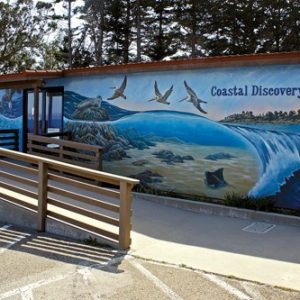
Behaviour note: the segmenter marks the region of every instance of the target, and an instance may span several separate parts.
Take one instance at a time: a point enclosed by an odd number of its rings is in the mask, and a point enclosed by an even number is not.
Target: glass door
[[[42,122],[41,127],[42,135],[45,135],[53,133],[58,133],[62,132],[63,128],[63,93],[61,92],[45,90],[43,93],[42,104]]]
[[[38,97],[38,106],[35,106],[34,99],[34,91],[28,90],[26,95],[27,109],[27,133],[35,133],[39,135],[47,135],[53,133],[59,133],[63,131],[63,88],[48,88],[39,90]],[[39,109],[38,110],[38,120],[36,123],[35,116],[35,108]]]

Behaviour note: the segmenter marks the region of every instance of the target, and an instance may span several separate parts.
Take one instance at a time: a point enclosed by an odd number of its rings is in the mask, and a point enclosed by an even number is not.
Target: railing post
[[[119,246],[120,250],[126,250],[130,247],[131,241],[130,235],[131,229],[131,207],[132,197],[131,193],[132,185],[128,183],[124,182],[120,182],[120,217],[119,224],[120,222],[119,233]]]
[[[16,130],[15,133],[15,148],[14,148],[17,152],[19,149],[19,145],[20,147],[19,142],[19,130]]]
[[[47,210],[47,195],[48,175],[48,164],[42,161],[39,161],[38,165],[38,169],[39,173],[38,174],[38,213],[37,230],[40,231],[45,231],[46,220]]]
[[[59,158],[62,159],[64,158],[64,146],[63,145],[59,145]]]
[[[96,170],[101,171],[102,171],[102,149],[98,149],[96,152],[95,156],[96,164]]]
[[[31,135],[27,134],[27,138],[26,153],[27,153],[31,154],[32,152],[32,140]]]

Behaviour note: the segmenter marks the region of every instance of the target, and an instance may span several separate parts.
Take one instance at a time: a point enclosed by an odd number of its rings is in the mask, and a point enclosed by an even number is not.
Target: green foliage
[[[81,2],[70,0],[37,1],[31,0],[16,0],[12,1],[0,1],[0,62],[1,72],[19,71],[29,68],[61,68],[123,63],[132,61],[174,59],[186,57],[245,54],[251,53],[300,50],[300,2],[296,0],[259,0],[225,1],[217,0],[211,1],[195,0],[88,0]],[[63,10],[58,16],[55,12],[55,4],[63,3]],[[82,19],[80,24],[73,22],[76,18]]]
[[[295,210],[279,208],[275,206],[275,202],[274,198],[270,197],[250,197],[246,195],[242,195],[235,193],[230,193],[226,194],[224,200],[220,199],[214,199],[201,196],[192,195],[180,193],[173,191],[165,191],[140,184],[134,187],[134,192],[152,194],[152,195],[170,197],[178,198],[198,202],[204,202],[218,204],[223,205],[252,210],[268,212],[273,212],[288,215],[300,216],[300,210]]]
[[[275,201],[273,198],[269,197],[256,197],[258,198],[251,197],[244,195],[240,195],[236,193],[225,194],[224,204],[228,206],[250,209],[254,210],[271,212],[275,210]]]
[[[221,122],[238,123],[292,123],[300,123],[300,110],[294,111],[292,110],[288,112],[286,111],[277,111],[271,112],[271,111],[264,113],[256,115],[254,115],[252,111],[242,111],[242,113],[238,113],[230,115],[226,117]]]
[[[54,14],[54,10],[49,4],[39,1],[35,6],[33,0],[20,0],[16,1],[0,2],[0,64],[1,72],[4,73],[12,71],[20,71],[38,65],[41,50],[42,50],[46,42],[44,37],[55,28],[55,24],[51,22],[51,18]]]
[[[159,0],[155,1],[150,2],[152,12],[145,16],[145,20],[148,25],[146,32],[146,37],[148,41],[146,48],[147,54],[152,60],[161,60],[167,56],[175,54],[177,50],[178,42],[176,39],[176,35],[178,28],[175,24],[171,24],[174,22],[174,10],[170,8],[174,5],[172,0]]]

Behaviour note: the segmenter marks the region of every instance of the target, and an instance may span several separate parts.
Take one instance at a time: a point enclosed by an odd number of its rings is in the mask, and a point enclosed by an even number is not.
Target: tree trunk
[[[68,0],[68,62],[69,68],[72,68],[72,36],[71,19],[71,0]]]
[[[127,0],[126,3],[126,15],[125,32],[124,50],[124,63],[128,63],[129,61],[129,56],[130,38],[130,27],[131,29],[130,19],[131,11],[130,0]]]
[[[136,26],[137,34],[136,39],[137,39],[136,43],[137,47],[137,62],[141,62],[141,14],[140,1],[138,0],[136,2]]]
[[[99,35],[99,59],[97,63],[99,65],[103,65],[103,52],[104,34],[104,28],[105,24],[104,15],[104,0],[101,0],[100,7],[100,15],[101,19],[100,24],[101,29]]]

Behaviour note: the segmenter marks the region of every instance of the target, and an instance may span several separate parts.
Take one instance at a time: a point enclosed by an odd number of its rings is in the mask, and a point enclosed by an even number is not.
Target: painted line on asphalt
[[[241,284],[247,293],[252,296],[255,300],[267,300],[266,298],[262,296],[262,295],[259,291],[255,286],[253,283],[246,282],[242,282]]]
[[[183,268],[178,265],[159,262],[157,261],[150,261],[151,264],[154,264],[162,266],[167,266],[171,268],[182,270],[182,269],[193,272],[197,273],[212,282],[216,284],[220,287],[224,289],[231,294],[236,296],[239,300],[252,300],[253,298],[247,295],[238,289],[230,285],[223,280],[220,279],[220,278],[213,274],[206,273],[200,270],[191,269],[187,268]],[[128,260],[132,259],[136,257],[132,255],[128,255],[126,256]],[[144,258],[137,257],[137,258],[142,259]]]
[[[21,299],[24,300],[33,300],[34,298],[33,297],[32,290],[40,287],[46,285],[60,281],[66,279],[66,278],[75,274],[78,273],[83,276],[83,281],[87,281],[92,274],[90,271],[90,268],[101,269],[106,267],[112,265],[119,263],[123,260],[125,256],[121,256],[110,260],[107,263],[95,264],[88,266],[84,266],[84,267],[80,264],[77,265],[81,267],[76,271],[69,272],[63,275],[59,275],[51,278],[38,281],[12,290],[4,293],[0,294],[0,300],[15,296],[16,295],[20,295]]]
[[[30,300],[33,299],[32,292],[32,290],[40,287],[46,285],[62,280],[74,273],[75,272],[71,272],[64,275],[59,275],[55,277],[50,278],[46,280],[41,280],[31,284],[26,285],[22,287],[0,294],[0,300],[15,296],[20,294],[22,299]]]
[[[83,268],[79,268],[77,271],[77,273],[81,275],[83,279],[83,281],[87,283],[92,276],[93,278],[92,272],[91,272],[89,267],[85,267]]]
[[[9,242],[5,245],[0,248],[0,254],[4,253],[7,250],[23,239],[29,236],[28,234],[21,235],[20,233],[20,235],[16,235],[16,238],[13,239],[13,241]],[[5,225],[0,228],[0,232],[9,232],[8,229],[13,226],[11,225]]]
[[[211,274],[209,274],[201,272],[195,271],[198,273],[199,273],[205,278],[222,288],[229,293],[235,296],[240,300],[252,300],[253,298],[247,295],[238,289],[232,286],[216,276],[217,275]]]
[[[127,258],[128,262],[139,271],[146,277],[156,286],[167,296],[171,299],[174,300],[183,300],[183,298],[182,298],[172,290],[164,283],[159,279],[155,276],[148,270],[140,264],[135,260],[131,258]]]
[[[21,296],[21,300],[34,300],[34,298],[32,293],[32,289],[27,289],[25,290],[21,290],[20,295]]]

